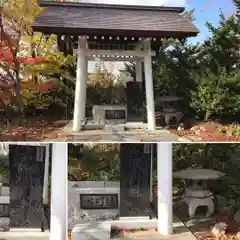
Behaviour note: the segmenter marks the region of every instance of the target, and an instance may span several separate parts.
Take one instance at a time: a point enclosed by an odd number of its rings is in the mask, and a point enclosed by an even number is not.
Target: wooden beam
[[[144,45],[144,43],[142,39],[141,41],[139,40],[136,44],[136,50],[140,50],[143,49]]]
[[[98,57],[98,58],[91,56],[89,56],[88,59],[90,61],[95,61],[99,59],[103,60],[101,61],[114,62],[119,62],[117,61],[124,62],[129,62],[142,61],[143,63],[143,59],[136,57]]]
[[[107,50],[89,49],[85,51],[86,56],[93,55],[110,56],[125,56],[130,57],[128,56],[141,57],[145,57],[149,52],[137,50]],[[156,52],[155,51],[151,51],[151,56],[156,56]]]

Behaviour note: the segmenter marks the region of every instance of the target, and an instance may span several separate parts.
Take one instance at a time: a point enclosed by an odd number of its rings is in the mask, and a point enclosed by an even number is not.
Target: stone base
[[[83,123],[81,127],[81,130],[96,130],[103,129],[105,125],[106,124],[100,124],[96,122],[91,119],[87,120],[85,120],[87,121]]]
[[[130,237],[126,232],[120,236],[116,238],[115,236],[112,240],[121,240],[119,239],[125,240],[144,239],[157,240],[155,239],[168,240],[196,240],[195,236],[191,233],[187,227],[175,216],[173,216],[173,222],[174,234],[169,236],[165,236],[161,235],[157,232],[153,231],[149,232],[149,231],[144,232],[145,235],[141,237],[134,237],[136,236]],[[110,224],[112,230],[113,229],[123,229],[121,228],[130,229],[139,229],[141,228],[146,230],[147,229],[152,229],[157,228],[158,220],[156,219],[153,219],[149,220],[138,220],[134,221],[130,220],[117,220],[107,221],[103,223]],[[154,237],[151,237],[150,233],[154,233]],[[74,227],[76,227],[83,224],[79,224]],[[97,223],[98,224],[100,222],[95,222],[95,224]],[[80,238],[76,239],[78,240],[82,239]]]
[[[104,130],[109,126],[114,127],[118,129],[118,131],[123,131],[129,129],[148,129],[148,127],[147,123],[140,122],[136,121],[131,121],[124,123],[120,123],[116,121],[112,121],[111,123],[107,122],[103,123],[99,123],[95,121],[92,119],[87,119],[86,121],[82,123],[81,128],[81,130]]]
[[[171,112],[167,113],[162,113],[162,117],[165,119],[166,127],[174,127],[178,126],[183,116],[184,115],[180,112]]]
[[[209,218],[214,212],[214,203],[212,198],[211,197],[205,198],[199,198],[189,197],[185,197],[184,200],[185,202],[188,206],[188,211],[190,219],[195,217],[196,209],[200,206],[206,206],[208,208],[208,212],[206,214],[206,218]]]
[[[79,224],[75,225],[72,231],[72,237],[75,232],[77,237],[77,234],[78,238],[73,238],[71,239],[74,240],[85,239],[87,238],[80,238],[79,237],[83,237],[79,235],[78,234],[83,234],[84,230],[90,233],[95,231],[99,232],[101,231],[106,232],[110,227],[110,233],[112,228],[119,229],[140,229],[140,228],[144,229],[155,228],[157,225],[157,219],[148,219],[142,218],[131,220],[133,219],[127,218],[129,219],[124,219],[105,221],[97,221],[86,223]],[[89,240],[92,238],[88,238],[87,240]],[[96,238],[97,240],[102,238]]]
[[[72,240],[110,240],[111,238],[111,224],[106,222],[91,222],[93,223],[81,224],[75,225],[75,226],[72,231]]]
[[[106,133],[110,134],[114,134],[118,132],[122,132],[126,129],[125,128],[124,124],[120,124],[112,125],[108,124],[110,125],[105,125],[105,128],[104,129]]]
[[[127,124],[124,124],[126,129],[122,132],[118,132],[115,134],[108,134],[104,129],[105,125],[89,124],[89,123],[84,126],[85,130],[77,132],[72,132],[72,125],[73,127],[72,120],[66,126],[62,128],[62,132],[58,136],[57,138],[47,139],[47,141],[58,141],[81,142],[87,142],[85,141],[92,142],[191,142],[190,140],[180,137],[176,134],[174,134],[160,127],[157,128],[155,132],[147,129],[147,124],[142,123],[138,122],[127,122]]]

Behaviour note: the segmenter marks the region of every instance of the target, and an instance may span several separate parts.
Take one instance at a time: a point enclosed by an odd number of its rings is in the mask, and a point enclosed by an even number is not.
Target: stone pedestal
[[[120,132],[122,132],[126,129],[125,128],[124,124],[115,124],[117,125],[110,124],[106,124],[104,128],[105,132],[109,134],[116,134]]]
[[[111,236],[111,225],[110,223],[98,222],[94,222],[90,223],[82,224],[75,225],[72,231],[72,240],[110,240]]]
[[[214,206],[213,195],[211,191],[207,189],[195,188],[186,188],[185,191],[183,198],[184,202],[188,205],[188,211],[190,219],[195,217],[196,209],[201,206],[205,206],[209,209],[208,210],[206,214],[206,218],[210,217],[214,212],[215,208]]]
[[[201,206],[205,206],[209,209],[208,210],[206,214],[206,218],[209,218],[214,212],[214,203],[212,198],[211,197],[203,198],[189,197],[185,197],[184,200],[185,202],[188,206],[188,213],[190,218],[194,218],[195,217],[196,209]]]

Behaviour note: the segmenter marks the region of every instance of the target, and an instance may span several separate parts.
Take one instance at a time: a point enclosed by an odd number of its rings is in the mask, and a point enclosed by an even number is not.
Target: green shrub
[[[198,117],[203,117],[205,121],[213,117],[231,117],[240,112],[240,107],[240,90],[239,92],[240,86],[237,74],[233,75],[227,74],[224,71],[220,73],[214,73],[204,72],[201,76],[199,73],[195,80],[198,84],[196,90],[191,92],[191,101],[190,105],[195,111]]]

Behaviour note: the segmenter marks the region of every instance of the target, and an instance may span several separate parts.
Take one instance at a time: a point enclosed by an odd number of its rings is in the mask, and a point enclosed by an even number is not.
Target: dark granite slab
[[[150,152],[145,152],[144,144],[125,144],[121,144],[120,147],[120,210],[120,217],[139,216],[150,216],[150,177],[151,157]]]
[[[142,121],[144,119],[143,112],[143,105],[145,97],[144,95],[145,93],[143,86],[144,87],[142,82],[138,82],[131,81],[127,82],[126,90],[127,108],[128,112],[128,116],[141,116]]]
[[[0,204],[0,218],[6,218],[10,216],[9,208],[9,204]]]
[[[45,147],[39,146],[32,146],[10,145],[9,148],[9,162],[10,170],[9,174],[10,190],[10,228],[42,228],[44,212],[42,199],[43,191],[44,165]]]

